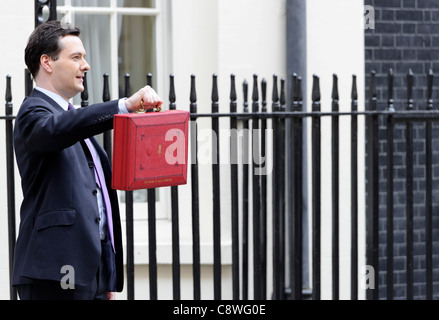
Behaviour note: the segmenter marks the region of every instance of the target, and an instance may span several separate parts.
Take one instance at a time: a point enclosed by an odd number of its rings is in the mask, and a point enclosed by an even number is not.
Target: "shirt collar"
[[[65,110],[67,111],[69,102],[59,95],[53,92],[43,88],[37,86],[34,88],[45,94],[51,98],[57,103]]]

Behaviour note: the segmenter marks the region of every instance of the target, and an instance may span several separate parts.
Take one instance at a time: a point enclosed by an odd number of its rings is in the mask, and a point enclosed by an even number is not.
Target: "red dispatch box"
[[[162,112],[151,112],[140,114],[122,114],[114,116],[113,142],[112,183],[113,189],[130,191],[134,190],[186,184],[187,180],[188,123],[189,119],[189,112],[178,110],[171,110]]]

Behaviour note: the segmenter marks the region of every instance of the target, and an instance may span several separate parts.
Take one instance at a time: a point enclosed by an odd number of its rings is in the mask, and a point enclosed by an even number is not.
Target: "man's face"
[[[69,35],[60,39],[59,43],[61,50],[57,61],[51,60],[52,71],[52,75],[51,79],[53,87],[56,89],[57,93],[67,100],[84,90],[83,79],[85,72],[91,68],[86,61],[85,58],[86,53],[81,40],[76,36]]]

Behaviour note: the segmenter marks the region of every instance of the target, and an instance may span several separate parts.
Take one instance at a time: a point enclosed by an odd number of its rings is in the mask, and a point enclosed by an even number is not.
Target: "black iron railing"
[[[216,73],[212,79],[212,103],[210,113],[200,113],[197,106],[196,77],[192,75],[189,95],[191,154],[190,173],[192,232],[193,300],[200,300],[202,296],[200,245],[200,197],[209,197],[198,173],[197,120],[203,118],[211,119],[213,156],[212,165],[213,277],[214,299],[222,299],[221,220],[227,217],[231,222],[232,256],[232,299],[276,299],[321,299],[321,273],[327,266],[321,263],[322,252],[321,241],[322,228],[331,229],[331,262],[332,299],[340,299],[340,280],[347,275],[340,275],[340,176],[347,168],[340,168],[340,156],[350,157],[350,194],[342,197],[349,197],[350,205],[350,298],[356,300],[361,289],[366,291],[366,299],[379,299],[379,287],[386,287],[386,299],[393,299],[394,281],[394,218],[393,214],[394,180],[394,128],[399,124],[405,125],[407,206],[406,213],[406,276],[407,300],[414,297],[415,269],[425,275],[426,300],[434,298],[433,285],[432,249],[433,215],[432,207],[433,179],[433,124],[439,121],[439,112],[432,107],[433,73],[428,73],[426,110],[413,110],[413,76],[410,71],[407,77],[407,110],[395,110],[393,98],[393,73],[389,71],[387,109],[377,110],[375,75],[372,71],[367,110],[358,111],[357,77],[352,76],[351,111],[340,111],[338,85],[338,77],[334,74],[331,111],[321,112],[320,80],[316,74],[313,78],[311,112],[303,109],[301,77],[295,74],[291,76],[288,104],[286,91],[287,81],[274,74],[271,98],[271,112],[267,106],[267,81],[254,75],[250,106],[248,81],[242,83],[242,111],[238,112],[238,97],[234,74],[230,78],[230,112],[219,112],[219,98]],[[413,263],[414,247],[413,230],[413,123],[425,123],[425,222],[425,247],[426,267],[420,270]],[[16,235],[13,144],[12,135],[14,118],[13,114],[10,76],[7,76],[6,115],[0,118],[6,122],[6,150],[8,203],[9,259],[11,269]],[[148,231],[150,300],[158,299],[157,252],[155,190],[148,190]],[[180,251],[178,186],[170,188],[171,195],[173,299],[181,299]],[[131,190],[125,193],[126,209],[126,272],[127,300],[135,299],[133,195]],[[220,118],[229,119],[230,136],[230,189],[220,189],[220,179],[229,180],[220,170]],[[359,116],[366,120],[366,181],[358,181],[358,150]],[[366,242],[366,264],[374,268],[375,276],[367,289],[359,288],[359,245]],[[331,203],[322,203],[322,159],[331,158]],[[348,117],[350,121],[350,134],[350,154],[340,148],[340,117]],[[380,243],[379,233],[380,191],[386,192],[386,242]],[[331,154],[322,154],[322,128],[321,121],[325,116],[331,119]],[[386,186],[380,190],[380,173],[379,144],[384,138],[386,142]],[[305,196],[303,187],[306,171],[305,155],[311,168],[310,203],[304,203]],[[358,209],[366,209],[366,239],[359,239]],[[169,109],[176,109],[174,75],[170,75]],[[359,183],[366,184],[366,208],[359,208]],[[104,135],[104,146],[111,159],[111,132]],[[86,89],[81,95],[81,107],[88,107],[87,81],[83,81]],[[105,73],[103,101],[110,100],[108,78]],[[386,137],[379,137],[379,119],[387,123]],[[321,225],[322,211],[331,214],[331,225]],[[130,76],[125,75],[125,96],[130,96]],[[308,288],[303,285],[305,270],[309,270],[311,283]],[[264,175],[263,168],[271,158],[273,171]],[[26,72],[26,95],[32,88],[32,80]],[[311,240],[311,250],[303,252],[303,241]],[[243,130],[243,149],[238,143],[238,130]],[[380,271],[378,259],[385,259],[386,269]],[[304,220],[306,214],[311,221],[311,235]],[[310,125],[311,136],[309,145],[305,128]],[[292,156],[287,158],[286,145],[291,144]],[[230,197],[230,206],[224,207],[224,197]],[[379,281],[379,273],[386,273],[386,281]],[[10,299],[16,299],[16,292],[11,288]],[[152,75],[148,73],[146,83],[151,84]],[[385,254],[380,254],[380,245],[386,247]],[[305,262],[305,255],[310,255],[309,264]],[[292,135],[286,135],[288,125]],[[305,145],[310,154],[304,154]],[[272,137],[266,133],[272,129]]]

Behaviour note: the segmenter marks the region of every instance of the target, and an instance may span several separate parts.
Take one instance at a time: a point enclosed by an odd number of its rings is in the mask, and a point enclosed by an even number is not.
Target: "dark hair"
[[[58,59],[61,49],[59,45],[59,39],[69,35],[79,36],[80,32],[80,29],[70,24],[58,21],[48,21],[36,27],[30,36],[25,50],[25,62],[31,74],[35,79],[40,67],[40,58],[44,53],[54,60]]]

